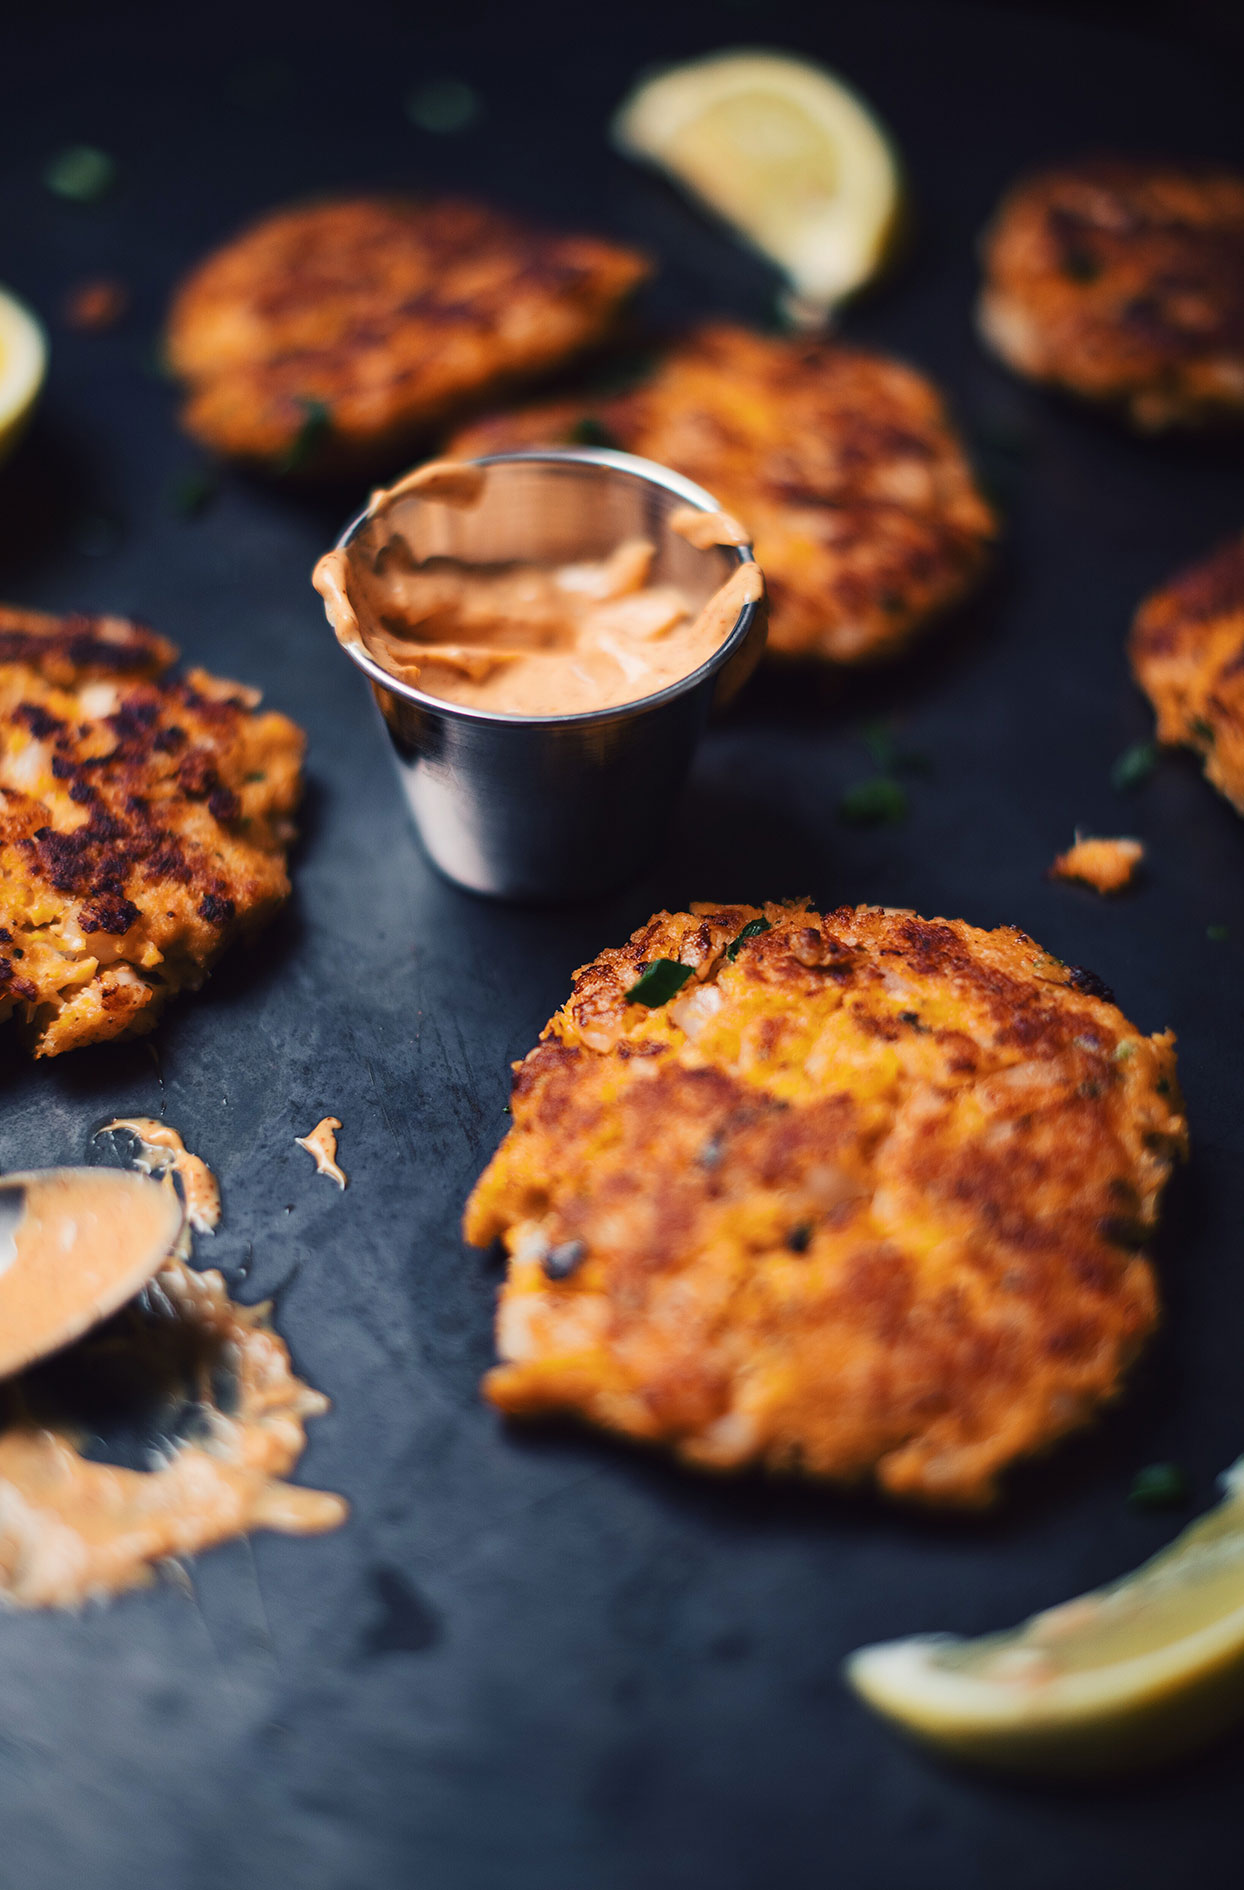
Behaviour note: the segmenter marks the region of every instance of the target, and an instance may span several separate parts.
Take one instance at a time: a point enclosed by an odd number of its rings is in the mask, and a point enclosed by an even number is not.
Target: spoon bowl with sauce
[[[0,1380],[64,1347],[134,1298],[164,1264],[182,1232],[185,1211],[173,1188],[139,1174],[99,1168],[66,1168],[0,1176]]]
[[[709,712],[741,688],[764,647],[764,586],[745,533],[699,486],[652,462],[607,449],[550,449],[423,466],[379,493],[316,566],[313,580],[341,646],[368,679],[390,737],[416,827],[434,864],[454,882],[477,893],[530,903],[594,897],[637,872],[666,827]]]

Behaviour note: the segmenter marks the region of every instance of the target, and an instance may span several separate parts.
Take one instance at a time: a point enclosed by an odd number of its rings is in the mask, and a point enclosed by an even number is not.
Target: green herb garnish
[[[871,826],[897,823],[906,817],[908,810],[908,798],[905,788],[893,778],[882,776],[876,779],[858,784],[845,793],[838,804],[839,817],[850,824]]]
[[[1186,1502],[1188,1494],[1188,1481],[1185,1473],[1177,1464],[1167,1462],[1150,1465],[1138,1472],[1134,1479],[1127,1499],[1130,1506],[1138,1509],[1153,1510],[1179,1506]]]
[[[325,442],[332,429],[332,415],[330,407],[319,398],[307,397],[299,401],[304,416],[298,432],[285,453],[278,462],[278,470],[283,473],[302,471],[314,457]]]
[[[641,1004],[650,1008],[660,1007],[669,1001],[682,987],[692,975],[693,968],[676,961],[665,959],[658,959],[651,962],[637,981],[626,993],[627,1002]]]
[[[1227,942],[1229,938],[1229,927],[1224,924],[1209,924],[1206,929],[1206,935],[1209,942],[1220,943]]]
[[[67,147],[50,160],[43,173],[43,181],[48,190],[64,199],[85,204],[96,203],[106,196],[115,183],[116,169],[114,161],[108,154],[93,146],[83,144]]]
[[[123,536],[122,527],[117,520],[103,514],[89,513],[81,516],[74,533],[75,548],[84,555],[91,557],[107,556],[119,547]]]
[[[747,941],[769,931],[771,927],[767,919],[760,917],[748,922],[726,949],[725,956],[729,962],[734,962],[742,945]]]
[[[213,469],[205,467],[189,468],[173,480],[169,492],[169,501],[173,511],[186,519],[192,519],[200,515],[215,499],[219,490],[219,476]]]
[[[1201,717],[1192,717],[1188,724],[1188,731],[1198,743],[1206,747],[1210,747],[1214,745],[1216,738],[1216,732],[1213,726],[1208,721]]]
[[[860,732],[861,738],[872,760],[881,773],[891,773],[897,764],[897,751],[892,729],[883,721],[874,721],[863,726]]]
[[[482,110],[482,102],[477,91],[465,82],[450,77],[428,82],[413,89],[405,99],[405,112],[408,119],[417,129],[434,134],[451,134],[463,131],[478,119]]]
[[[295,91],[296,75],[292,67],[279,59],[261,58],[250,61],[238,69],[227,81],[227,95],[233,104],[249,111],[262,114],[279,105]]]
[[[1136,744],[1125,751],[1116,761],[1111,771],[1111,783],[1116,789],[1126,790],[1140,786],[1152,775],[1158,762],[1159,752],[1157,744],[1151,741]]]
[[[604,423],[594,416],[587,414],[574,422],[568,430],[567,439],[569,444],[584,446],[616,449],[621,446],[620,440]]]
[[[861,739],[879,773],[888,776],[903,772],[926,774],[931,771],[931,761],[926,755],[900,748],[892,729],[885,721],[877,720],[864,725],[859,731]]]

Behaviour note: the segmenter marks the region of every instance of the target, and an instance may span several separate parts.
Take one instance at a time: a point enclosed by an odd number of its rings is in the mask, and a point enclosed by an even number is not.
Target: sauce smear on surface
[[[216,1177],[171,1126],[149,1118],[117,1119],[98,1133],[126,1130],[135,1138],[134,1166],[164,1183],[106,1169],[62,1170],[12,1177],[0,1238],[0,1291],[8,1343],[0,1348],[0,1601],[21,1607],[72,1606],[146,1584],[156,1564],[264,1527],[300,1535],[335,1528],[349,1513],[342,1497],[287,1483],[306,1443],[306,1420],[329,1409],[329,1400],[295,1375],[284,1342],[269,1327],[267,1306],[234,1303],[219,1272],[188,1267],[189,1227],[212,1232],[220,1217]],[[175,1171],[185,1197],[185,1216],[172,1184]],[[61,1349],[48,1358],[47,1330]]]

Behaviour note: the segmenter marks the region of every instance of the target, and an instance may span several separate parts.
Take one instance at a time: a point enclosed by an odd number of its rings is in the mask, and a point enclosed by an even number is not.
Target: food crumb
[[[318,1122],[306,1137],[295,1137],[295,1142],[313,1157],[318,1173],[330,1177],[343,1191],[347,1185],[348,1178],[336,1160],[337,1143],[336,1132],[342,1128],[341,1120],[333,1116],[326,1116]]]
[[[1114,894],[1126,888],[1133,880],[1144,857],[1144,847],[1138,840],[1127,838],[1081,838],[1077,835],[1075,843],[1068,851],[1058,856],[1050,870],[1051,877],[1086,883],[1102,894]]]
[[[64,304],[64,320],[69,327],[84,332],[99,332],[115,326],[128,310],[129,294],[122,282],[109,278],[101,278],[82,282],[69,291]]]

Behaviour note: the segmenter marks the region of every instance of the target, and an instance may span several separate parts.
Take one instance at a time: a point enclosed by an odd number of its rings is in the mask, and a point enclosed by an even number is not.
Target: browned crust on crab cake
[[[769,591],[769,651],[780,656],[852,664],[893,656],[925,625],[960,601],[981,575],[997,527],[936,389],[923,375],[899,361],[832,342],[764,336],[721,323],[690,333],[641,387],[594,404],[562,402],[488,419],[458,435],[449,450],[460,457],[539,443],[564,443],[586,417],[596,418],[619,445],[694,478],[750,530]]]
[[[168,998],[183,986],[196,987],[227,944],[265,922],[289,894],[285,857],[299,792],[304,737],[284,715],[257,711],[258,692],[193,669],[181,680],[167,674],[178,653],[168,641],[122,618],[55,617],[0,605],[0,1020],[14,1016],[36,1057],[143,1032],[152,1028]]]
[[[573,1413],[712,1470],[759,1464],[938,1504],[988,1503],[1002,1468],[1082,1424],[1108,1399],[1158,1317],[1154,1276],[1143,1252],[1171,1166],[1187,1143],[1171,1035],[1137,1033],[1093,976],[1059,963],[1013,927],[994,931],[867,906],[820,915],[799,902],[663,913],[575,974],[573,994],[514,1073],[513,1125],[467,1205],[465,1236],[479,1246],[503,1237],[511,1256],[497,1316],[501,1365],[485,1380],[489,1397],[508,1414]],[[625,998],[646,965],[661,957],[695,967],[677,998],[653,1010]],[[770,928],[742,942],[732,963],[726,947],[761,918]]]
[[[1206,776],[1242,814],[1244,810],[1244,536],[1226,543],[1141,603],[1131,630],[1130,653],[1134,674],[1154,705],[1160,742],[1193,747],[1202,757]]]
[[[498,390],[554,368],[607,333],[621,306],[649,269],[638,253],[595,238],[543,232],[491,208],[464,201],[361,197],[285,209],[265,217],[212,254],[188,275],[172,305],[166,342],[170,364],[189,390],[182,420],[190,433],[212,450],[279,470],[339,470],[383,466],[426,433]]]
[[[1016,371],[1089,400],[1117,405],[1143,431],[1244,419],[1244,174],[1209,166],[1103,158],[1058,167],[1023,181],[1005,197],[984,240],[985,283],[979,308],[980,332],[994,351]]]

